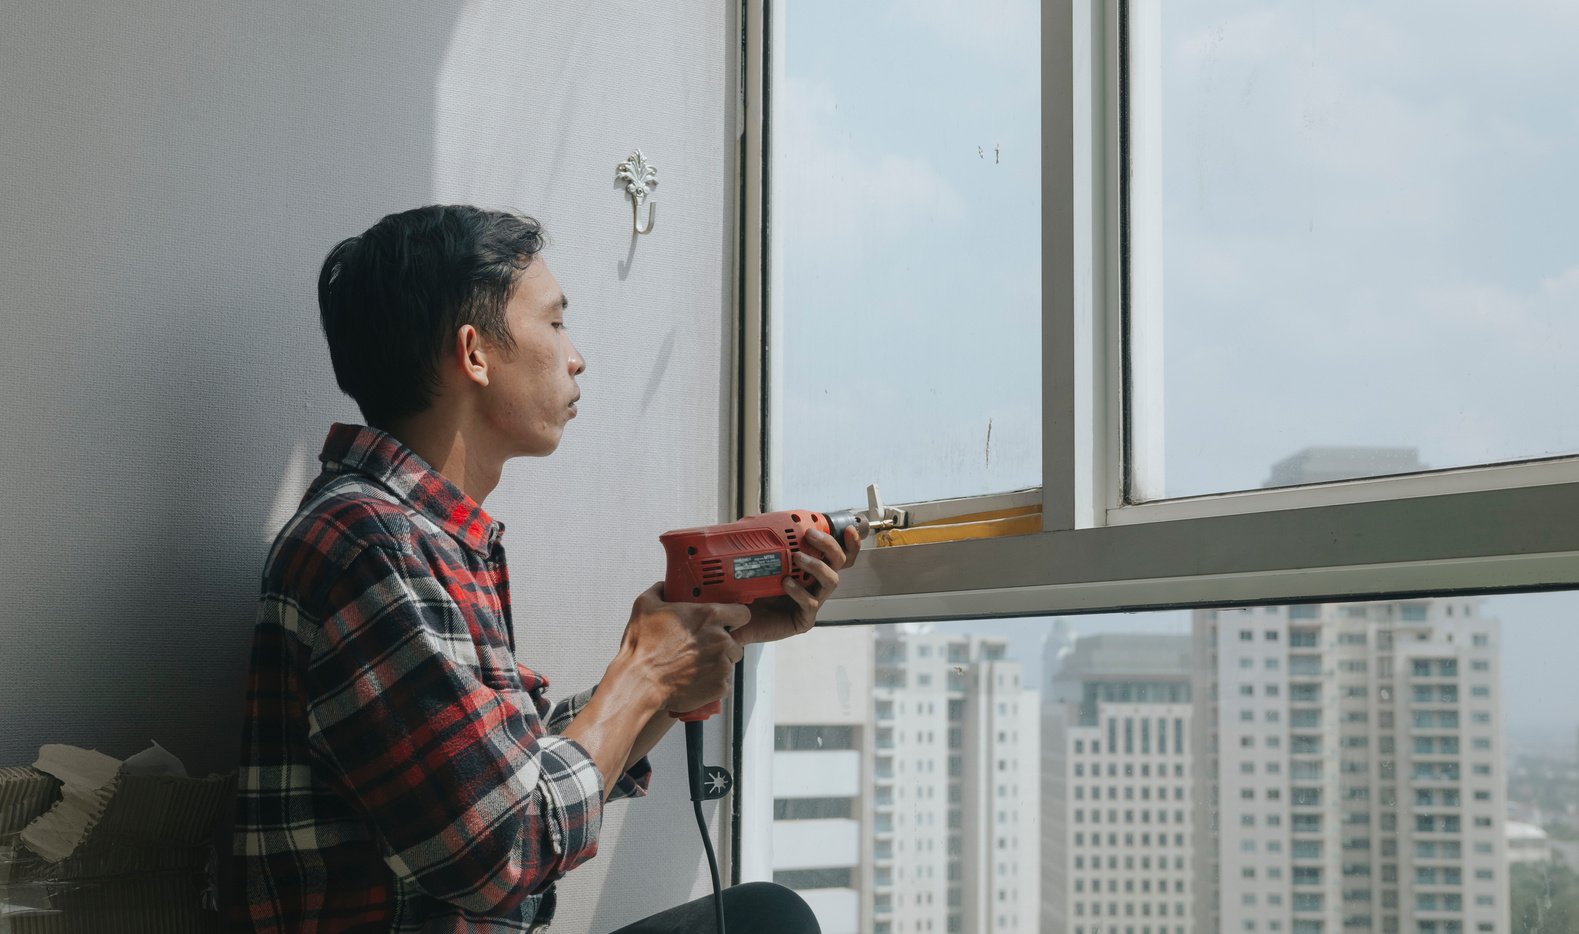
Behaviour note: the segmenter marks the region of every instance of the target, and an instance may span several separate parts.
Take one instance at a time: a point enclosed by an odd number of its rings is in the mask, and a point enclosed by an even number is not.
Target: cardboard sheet
[[[234,773],[189,779],[173,756],[155,746],[124,763],[95,751],[66,746],[43,746],[34,768],[0,768],[0,934],[199,934],[218,928],[212,889],[213,830],[233,797]]]

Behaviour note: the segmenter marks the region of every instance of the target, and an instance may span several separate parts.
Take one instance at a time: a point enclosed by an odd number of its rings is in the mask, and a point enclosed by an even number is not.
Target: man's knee
[[[727,922],[733,932],[738,921],[741,934],[749,932],[771,932],[775,934],[820,934],[820,927],[810,907],[798,893],[784,886],[769,882],[749,882],[726,889]]]

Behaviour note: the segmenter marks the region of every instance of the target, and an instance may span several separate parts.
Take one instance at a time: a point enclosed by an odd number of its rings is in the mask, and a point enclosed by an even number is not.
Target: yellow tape
[[[920,524],[907,528],[882,531],[876,535],[876,547],[890,547],[1031,534],[1042,531],[1041,505],[1035,505],[956,516]]]

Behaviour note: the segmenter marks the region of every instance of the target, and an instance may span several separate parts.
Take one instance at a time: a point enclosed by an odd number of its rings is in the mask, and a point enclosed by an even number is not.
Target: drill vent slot
[[[724,579],[724,573],[721,559],[706,559],[701,562],[702,580],[703,584],[713,584],[722,583]]]
[[[747,532],[733,533],[728,536],[729,545],[732,549],[743,552],[757,551],[762,552],[777,551],[779,547],[779,542],[772,533],[764,530],[754,530]]]
[[[792,553],[801,551],[799,537],[793,528],[786,528],[785,533],[788,545]],[[810,580],[810,574],[797,567],[792,566],[790,576],[796,580],[805,581]]]

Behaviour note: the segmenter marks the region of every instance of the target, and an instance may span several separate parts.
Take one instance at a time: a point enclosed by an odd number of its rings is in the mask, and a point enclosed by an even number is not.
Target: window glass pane
[[[879,483],[887,501],[903,502],[1013,490],[1041,485],[1039,12],[1036,1],[855,3],[776,3],[770,102],[769,441],[774,504],[849,505],[860,501],[865,483]]]
[[[1133,372],[1138,398],[1163,400],[1142,407],[1135,429],[1135,498],[1148,499],[1565,455],[1579,451],[1579,420],[1556,416],[1579,392],[1579,244],[1572,219],[1579,208],[1579,130],[1570,90],[1579,83],[1579,4],[1552,2],[1519,3],[1335,0],[1199,0],[1171,3],[1131,3],[1131,106],[1134,245],[1132,322],[1162,344],[1163,363]]]
[[[1509,931],[1522,912],[1544,912],[1548,930],[1574,930],[1579,902],[1579,828],[1573,807],[1579,683],[1549,658],[1579,658],[1579,597],[1562,593],[1222,609],[1070,618],[826,627],[775,646],[777,737],[773,768],[773,878],[803,893],[828,931],[1107,931],[1112,924],[1162,931],[1290,931],[1302,920],[1313,930],[1405,931],[1427,918],[1442,931]]]

